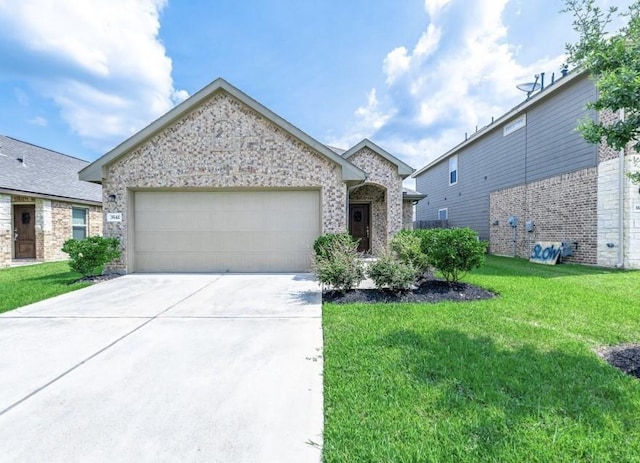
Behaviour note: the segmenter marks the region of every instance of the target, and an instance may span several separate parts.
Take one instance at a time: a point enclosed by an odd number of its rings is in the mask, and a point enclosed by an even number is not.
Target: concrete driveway
[[[125,276],[0,315],[0,453],[2,462],[194,462],[317,462],[321,460],[322,426],[322,351],[321,298],[318,285],[307,275],[150,275],[136,274]]]

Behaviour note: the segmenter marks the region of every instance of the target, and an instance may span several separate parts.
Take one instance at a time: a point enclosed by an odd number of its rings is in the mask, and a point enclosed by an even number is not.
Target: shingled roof
[[[101,186],[87,182],[79,180],[77,172],[87,166],[89,162],[43,148],[5,136],[0,135],[0,192],[28,195],[39,197],[56,198],[62,200],[71,200],[94,203],[101,203],[102,199]]]

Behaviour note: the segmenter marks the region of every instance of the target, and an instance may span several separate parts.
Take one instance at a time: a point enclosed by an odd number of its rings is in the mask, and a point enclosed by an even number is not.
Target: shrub
[[[345,244],[357,244],[359,240],[357,240],[347,233],[343,233],[335,234],[331,233],[327,233],[318,237],[315,241],[313,246],[314,252],[317,257],[327,258],[329,254],[332,244],[337,241],[343,242]]]
[[[401,262],[412,267],[415,271],[415,278],[422,277],[425,273],[430,271],[430,266],[426,255],[421,248],[421,236],[413,230],[403,230],[394,236],[390,243],[390,248],[397,256]]]
[[[333,235],[341,238],[331,238],[327,241],[323,241],[321,247],[316,252],[313,259],[313,266],[314,272],[320,282],[330,286],[339,291],[344,291],[355,288],[364,278],[364,266],[358,255],[357,248],[358,243],[347,234]]]
[[[486,249],[486,243],[479,241],[477,233],[469,228],[454,228],[450,229],[440,229],[428,230],[433,233],[422,235],[421,248],[426,255],[429,264],[439,270],[448,283],[454,283],[460,280],[466,272],[478,267],[484,262],[484,256]]]
[[[102,266],[120,257],[119,242],[118,238],[107,238],[99,236],[94,236],[81,240],[71,239],[66,241],[62,247],[62,251],[70,255],[70,268],[84,276],[92,276],[101,273]]]
[[[381,289],[387,287],[396,292],[403,291],[410,289],[415,277],[416,271],[411,264],[397,259],[390,253],[385,253],[379,257],[376,261],[370,264],[367,274],[374,282],[376,288]]]

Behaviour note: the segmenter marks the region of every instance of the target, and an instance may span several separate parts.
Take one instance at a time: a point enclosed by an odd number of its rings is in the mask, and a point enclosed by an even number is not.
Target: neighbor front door
[[[349,233],[355,238],[359,240],[358,251],[361,252],[368,252],[370,249],[370,204],[351,204],[349,208]]]
[[[15,259],[26,258],[36,258],[35,233],[35,205],[16,205],[14,208],[14,241],[15,245],[14,252]]]

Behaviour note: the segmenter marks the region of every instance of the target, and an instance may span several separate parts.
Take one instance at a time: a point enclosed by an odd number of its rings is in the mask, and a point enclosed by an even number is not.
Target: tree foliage
[[[109,238],[98,236],[92,236],[82,240],[71,239],[66,241],[62,247],[62,251],[70,255],[70,268],[84,276],[91,276],[100,274],[104,265],[120,257],[119,242],[118,238]]]
[[[561,11],[573,14],[573,27],[580,34],[577,43],[566,45],[570,63],[590,73],[598,90],[598,98],[587,106],[597,111],[607,110],[613,112],[624,110],[624,119],[610,123],[585,119],[580,122],[578,129],[586,140],[591,143],[603,143],[617,150],[624,149],[631,141],[636,152],[640,151],[640,0],[636,0],[624,11],[619,11],[615,6],[604,10],[595,5],[595,0],[565,0],[565,8]],[[616,32],[609,34],[607,29],[615,18],[622,19],[626,24]],[[634,172],[629,175],[636,182],[640,182],[640,172]]]

